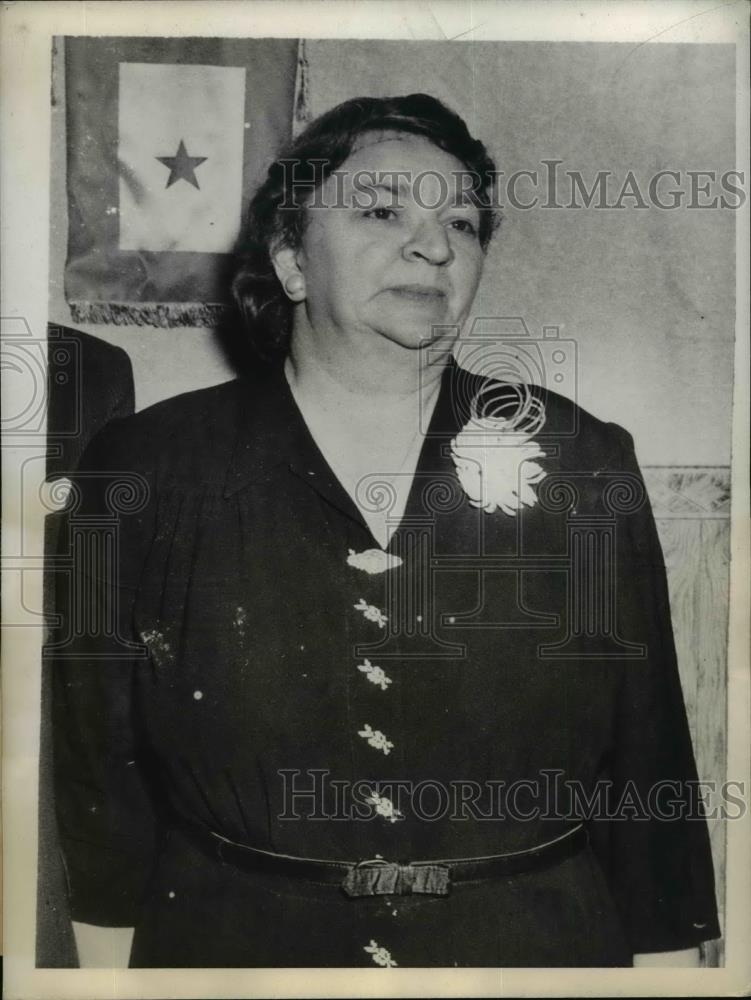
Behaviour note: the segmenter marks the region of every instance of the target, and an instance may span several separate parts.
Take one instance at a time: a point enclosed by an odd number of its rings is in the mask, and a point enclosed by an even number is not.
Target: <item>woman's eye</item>
[[[367,218],[372,218],[384,221],[396,216],[396,212],[392,209],[384,207],[376,207],[376,208],[364,211],[363,215]]]
[[[477,230],[473,223],[467,219],[453,219],[449,224],[454,230],[472,235],[477,235]]]

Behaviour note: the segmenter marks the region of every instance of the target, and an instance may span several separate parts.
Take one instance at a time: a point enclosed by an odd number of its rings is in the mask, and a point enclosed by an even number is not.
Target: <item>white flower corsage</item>
[[[473,414],[457,436],[451,442],[452,457],[460,483],[472,506],[481,508],[488,514],[494,513],[498,507],[506,514],[513,516],[524,507],[532,507],[538,502],[534,488],[547,474],[536,460],[546,457],[539,445],[533,438],[544,424],[545,416],[542,402],[529,395],[525,408],[511,419],[486,415],[478,416],[474,405]]]

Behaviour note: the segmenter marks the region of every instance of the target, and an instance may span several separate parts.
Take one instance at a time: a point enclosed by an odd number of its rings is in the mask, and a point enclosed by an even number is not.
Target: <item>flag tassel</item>
[[[148,326],[164,328],[187,327],[204,327],[209,328],[217,326],[227,312],[227,306],[217,303],[130,303],[74,301],[69,303],[73,322],[83,324],[103,324]]]

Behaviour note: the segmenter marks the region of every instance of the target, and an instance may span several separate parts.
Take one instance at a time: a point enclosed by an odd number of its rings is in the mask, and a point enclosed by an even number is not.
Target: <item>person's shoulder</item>
[[[208,387],[189,391],[161,400],[140,411],[128,418],[134,426],[139,425],[146,429],[156,430],[161,427],[166,431],[172,431],[186,424],[203,423],[207,417],[219,419],[224,415],[229,415],[236,406],[240,393],[240,379],[233,379]]]
[[[220,457],[234,443],[233,430],[237,424],[237,416],[242,394],[240,379],[233,379],[218,385],[186,392],[160,401],[130,415],[110,421],[96,436],[87,450],[89,464],[110,465],[114,462],[122,467],[147,471],[167,465],[205,464]]]
[[[543,404],[545,412],[545,421],[540,437],[557,441],[560,445],[563,459],[567,456],[577,462],[589,456],[595,461],[618,462],[624,451],[630,451],[633,447],[633,440],[630,433],[618,423],[601,419],[576,402],[567,397],[541,386],[529,386],[530,390]]]

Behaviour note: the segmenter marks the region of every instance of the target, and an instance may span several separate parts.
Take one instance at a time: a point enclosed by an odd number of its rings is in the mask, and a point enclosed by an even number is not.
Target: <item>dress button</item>
[[[374,963],[381,967],[397,967],[397,962],[393,960],[389,951],[385,948],[381,946],[372,938],[369,945],[364,946],[364,951],[370,955]]]
[[[376,813],[381,816],[389,822],[394,823],[403,818],[403,814],[393,803],[388,797],[379,795],[375,790],[364,800],[367,804],[375,806]]]
[[[377,623],[380,628],[385,628],[388,618],[382,611],[373,605],[368,604],[363,598],[360,598],[357,604],[353,605],[356,610],[361,611],[366,619]]]
[[[381,751],[387,756],[395,745],[379,730],[373,730],[369,724],[365,724],[364,729],[358,731],[358,735],[365,739],[370,746]]]
[[[379,574],[402,565],[402,558],[392,555],[380,549],[370,549],[357,554],[351,547],[348,551],[347,564],[352,567],[372,575]]]
[[[368,680],[372,683],[378,685],[383,691],[387,690],[388,685],[392,684],[392,679],[388,677],[380,666],[374,665],[366,658],[363,664],[358,665],[357,669],[366,675]]]
[[[202,699],[203,697],[203,692],[199,690],[197,690],[193,692],[193,698],[198,701]]]

